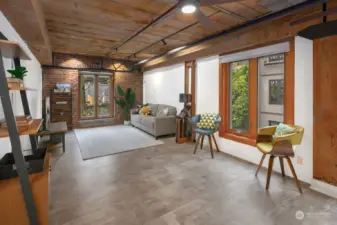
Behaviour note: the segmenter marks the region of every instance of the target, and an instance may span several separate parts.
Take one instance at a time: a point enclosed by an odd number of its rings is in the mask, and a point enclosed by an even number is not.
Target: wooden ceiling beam
[[[222,12],[223,13],[224,13],[232,17],[246,22],[247,20],[248,22],[247,18],[244,17],[237,13],[235,13],[222,7],[215,5],[211,6],[211,7]]]
[[[41,0],[30,0],[33,7],[38,24],[44,41],[45,46],[47,50],[48,62],[52,63],[52,50],[51,45],[45,20],[44,12]]]

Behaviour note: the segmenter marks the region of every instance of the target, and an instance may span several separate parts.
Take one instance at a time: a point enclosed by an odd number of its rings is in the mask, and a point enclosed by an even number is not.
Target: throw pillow
[[[276,127],[275,136],[280,136],[289,134],[293,133],[296,129],[297,128],[294,128],[282,123],[281,123]]]
[[[217,114],[213,113],[204,113],[206,114],[201,114],[201,117],[199,123],[197,123],[197,127],[201,129],[215,130],[216,126],[215,123],[218,116]]]
[[[151,110],[150,106],[145,106],[140,110],[139,114],[142,115],[149,115]]]
[[[165,109],[160,110],[157,114],[158,117],[163,116],[167,116],[168,114],[168,108],[163,108]]]

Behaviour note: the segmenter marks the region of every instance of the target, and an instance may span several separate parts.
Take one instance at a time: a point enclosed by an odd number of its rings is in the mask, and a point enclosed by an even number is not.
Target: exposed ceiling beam
[[[293,14],[301,10],[302,10],[314,7],[321,4],[330,2],[332,0],[308,0],[306,1],[298,4],[276,12],[272,13],[266,15],[247,22],[219,33],[212,35],[197,41],[185,46],[180,47],[178,52],[175,52],[175,54],[179,54],[179,52],[198,45],[208,41],[228,35],[232,33],[238,32],[253,26],[255,26],[271,20],[277,19],[285,16]],[[170,51],[167,52],[150,58],[142,61],[134,65],[141,65],[146,63],[147,64],[151,62],[151,61],[159,58],[168,55]]]
[[[52,62],[52,50],[49,37],[48,35],[48,31],[46,25],[45,19],[44,12],[41,0],[30,0],[34,10],[37,20],[41,33],[43,37],[44,43],[47,50],[48,61],[51,62]]]
[[[219,10],[224,13],[235,18],[246,22],[247,20],[247,19],[237,13],[235,13],[224,8],[216,5],[215,5],[211,6],[211,7],[217,10]]]

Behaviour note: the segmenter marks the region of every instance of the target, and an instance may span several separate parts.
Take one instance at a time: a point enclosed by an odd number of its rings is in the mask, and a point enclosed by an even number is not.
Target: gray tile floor
[[[50,188],[51,195],[49,216],[51,225],[184,225],[319,225],[337,225],[337,201],[303,187],[303,196],[299,193],[292,179],[283,178],[275,172],[272,177],[270,191],[266,193],[265,188],[266,171],[262,169],[258,177],[254,176],[256,166],[236,159],[221,153],[216,153],[213,161],[208,151],[198,151],[196,156],[192,155],[194,145],[186,144],[179,145],[175,143],[173,138],[162,139],[165,143],[161,145],[110,156],[83,161],[75,135],[71,132],[66,137],[66,152],[63,156],[60,150],[54,150],[53,155]],[[295,218],[302,216],[302,211],[304,216],[302,220]]]

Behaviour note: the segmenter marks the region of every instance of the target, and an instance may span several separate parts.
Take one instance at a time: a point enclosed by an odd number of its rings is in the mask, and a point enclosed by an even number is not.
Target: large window
[[[284,96],[285,90],[284,75],[285,69],[284,58],[284,54],[276,54],[278,55],[273,55],[259,58],[258,66],[259,92],[259,115],[258,113],[259,127],[266,127],[264,126],[274,125],[284,121]],[[274,121],[271,124],[270,121]]]
[[[80,103],[81,115],[80,113],[82,119],[91,119],[108,117],[112,117],[112,96],[111,92],[112,88],[112,80],[111,76],[107,75],[102,75],[82,74],[80,77]]]
[[[248,131],[249,127],[249,60],[245,60],[247,61],[234,62],[230,64],[230,123],[230,129],[232,129],[239,133]]]
[[[219,101],[220,114],[223,119],[220,128],[219,136],[235,141],[254,146],[259,128],[267,126],[276,125],[282,122],[289,124],[294,124],[294,44],[292,40],[288,45],[287,50],[287,43],[276,45],[272,48],[266,46],[259,49],[254,49],[222,56],[220,65],[219,90],[220,94]],[[272,54],[260,57],[262,51],[273,52],[278,48],[283,49],[287,53]],[[247,60],[241,60],[247,54]]]

